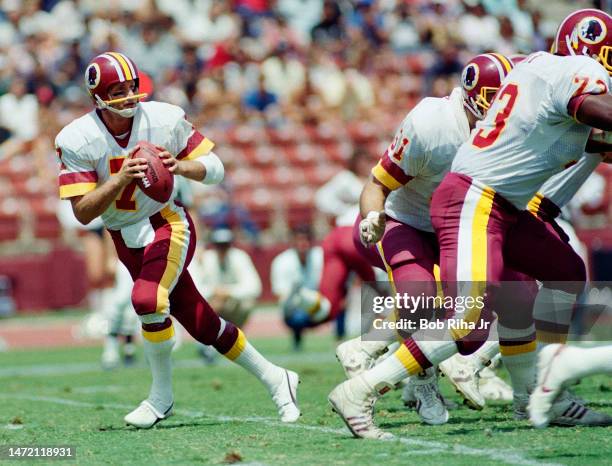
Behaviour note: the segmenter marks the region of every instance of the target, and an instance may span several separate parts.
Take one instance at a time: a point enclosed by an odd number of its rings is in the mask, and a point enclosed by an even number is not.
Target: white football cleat
[[[344,382],[333,389],[328,398],[334,412],[338,414],[355,437],[367,439],[389,440],[395,438],[391,433],[385,432],[375,425],[373,419],[373,407],[378,397],[374,390],[369,386],[362,376],[358,376]]]
[[[450,417],[443,398],[439,392],[437,381],[436,370],[430,367],[423,376],[419,375],[413,376],[409,378],[407,383],[403,390],[402,399],[407,406],[413,405],[417,412],[423,423],[431,425],[441,425],[446,423]]]
[[[528,410],[530,420],[535,427],[542,428],[550,424],[566,426],[607,426],[612,425],[612,417],[604,413],[594,411],[585,406],[583,401],[574,396],[564,388],[575,379],[572,374],[572,365],[569,361],[581,361],[581,353],[579,348],[557,344],[551,344],[544,347],[538,355],[538,380],[537,385],[529,399]]]
[[[487,400],[494,400],[513,401],[513,391],[512,387],[499,377],[495,373],[492,369],[486,367],[477,373],[479,378],[478,383],[479,390],[482,396]]]
[[[538,355],[538,381],[535,389],[530,397],[529,404],[527,408],[529,412],[529,417],[532,423],[535,427],[542,428],[547,426],[551,419],[551,408],[561,389],[564,381],[563,372],[563,364],[553,364],[563,351],[567,349],[566,345],[554,344],[550,344],[541,349]]]
[[[343,368],[348,379],[355,377],[374,366],[376,361],[386,350],[386,345],[383,351],[366,351],[367,343],[361,341],[361,337],[356,337],[340,344],[336,349],[336,356]]]
[[[138,407],[124,417],[124,421],[129,425],[142,429],[147,429],[152,427],[160,421],[173,415],[173,404],[163,413],[156,409],[148,400],[144,400]]]
[[[486,404],[484,396],[480,393],[478,385],[478,379],[475,366],[470,362],[469,358],[464,357],[459,354],[456,354],[437,365],[444,376],[445,375],[458,393],[464,398],[464,404],[475,410],[482,410]]]
[[[299,383],[300,383],[298,374],[292,371],[281,369],[283,373],[281,382],[275,388],[271,390],[272,399],[277,407],[281,421],[287,423],[292,423],[298,420],[301,414],[297,401],[297,388]]]

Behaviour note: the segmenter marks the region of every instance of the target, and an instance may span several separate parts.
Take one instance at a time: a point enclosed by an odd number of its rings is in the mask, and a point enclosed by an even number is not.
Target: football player
[[[485,300],[483,310],[474,307],[463,315],[465,321],[477,322],[487,317],[507,265],[545,283],[538,293],[534,312],[553,316],[551,326],[560,327],[568,322],[576,296],[584,287],[586,274],[583,262],[567,243],[550,231],[547,224],[536,219],[525,206],[547,179],[575,163],[584,152],[605,152],[610,146],[590,140],[591,126],[606,131],[612,130],[612,97],[609,93],[612,68],[612,16],[599,10],[587,9],[570,14],[559,27],[552,53],[538,52],[529,56],[509,74],[498,91],[486,117],[477,124],[468,141],[459,148],[451,169],[434,193],[431,205],[432,224],[440,245],[441,278],[450,292],[454,282],[468,282],[471,288],[460,292]],[[408,375],[416,374],[458,352],[468,353],[474,350],[481,336],[471,340],[474,332],[449,329],[449,341],[420,341],[414,337],[408,338],[394,355],[339,388],[349,389],[352,400],[369,399],[377,394],[377,388],[395,384]],[[571,420],[573,424],[610,425],[610,416],[597,415],[566,395],[555,400],[560,412],[570,415],[576,410],[581,413]],[[523,365],[532,366],[536,341],[516,331],[513,356],[526,356]],[[361,415],[371,420],[371,410],[364,410]]]
[[[95,57],[86,68],[85,83],[96,109],[65,126],[55,139],[61,166],[59,181],[61,199],[70,199],[76,218],[85,225],[100,215],[113,240],[119,257],[133,278],[132,304],[141,321],[144,349],[152,374],[152,384],[148,397],[124,418],[127,423],[138,428],[148,428],[172,414],[174,400],[172,388],[170,355],[175,339],[170,312],[197,341],[209,345],[256,376],[268,390],[284,422],[295,422],[300,414],[296,400],[297,374],[272,364],[249,343],[240,329],[219,317],[198,292],[186,268],[193,256],[196,238],[192,221],[186,210],[172,198],[165,205],[150,198],[137,187],[136,180],[143,177],[147,167],[145,159],[133,156],[141,139],[157,145],[164,164],[174,176],[180,176],[207,184],[218,184],[224,176],[223,164],[212,150],[214,144],[191,125],[180,107],[154,101],[138,102],[145,95],[139,91],[139,76],[137,67],[126,55],[109,51]]]
[[[511,71],[512,63],[500,54],[483,54],[472,59],[463,70],[460,87],[455,88],[449,97],[423,99],[405,118],[396,133],[394,140],[376,166],[362,193],[360,205],[361,215],[354,227],[354,243],[373,265],[387,271],[397,293],[417,296],[421,294],[430,295],[437,293],[434,267],[438,262],[438,244],[430,220],[429,211],[431,195],[449,169],[458,147],[469,138],[470,131],[485,114],[495,93],[504,77]],[[334,389],[329,396],[330,403],[356,436],[367,438],[385,438],[385,434],[372,423],[370,397],[353,401],[351,385],[362,384],[362,377],[358,376]],[[394,338],[393,333],[383,338],[377,337],[351,340],[338,347],[337,355],[349,376],[368,368]],[[438,392],[435,371],[431,368],[422,368],[425,375],[412,380],[414,397],[426,400],[417,410],[423,421],[430,424],[442,424],[448,420],[448,413]],[[432,309],[416,311],[410,319],[430,318]],[[384,361],[371,370],[383,367]],[[408,360],[400,354],[400,358],[408,364]],[[405,353],[407,348],[403,347],[399,351]]]

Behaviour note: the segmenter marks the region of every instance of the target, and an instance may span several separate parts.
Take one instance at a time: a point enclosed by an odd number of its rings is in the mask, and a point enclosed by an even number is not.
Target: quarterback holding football
[[[106,52],[94,58],[85,69],[85,84],[96,108],[64,127],[55,140],[61,167],[59,181],[61,198],[70,200],[76,217],[83,225],[100,216],[113,239],[119,258],[128,269],[134,281],[132,303],[141,321],[145,355],[151,368],[152,384],[148,397],[124,418],[127,423],[138,428],[148,428],[171,415],[174,403],[170,353],[175,341],[171,313],[196,340],[215,349],[256,376],[268,390],[284,422],[295,422],[300,414],[296,399],[298,375],[268,362],[248,341],[240,329],[219,317],[198,292],[187,269],[194,252],[196,241],[193,223],[186,209],[175,200],[172,192],[173,176],[180,176],[207,184],[218,184],[224,177],[223,163],[213,151],[214,144],[193,127],[180,107],[160,102],[139,102],[147,95],[139,92],[139,73],[134,62],[122,53]]]

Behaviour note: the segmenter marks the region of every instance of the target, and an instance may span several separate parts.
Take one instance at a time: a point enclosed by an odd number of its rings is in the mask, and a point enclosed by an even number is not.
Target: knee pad
[[[134,284],[131,296],[132,305],[139,316],[156,313],[158,305],[157,298],[157,287],[152,285],[150,282],[146,282],[138,279]]]

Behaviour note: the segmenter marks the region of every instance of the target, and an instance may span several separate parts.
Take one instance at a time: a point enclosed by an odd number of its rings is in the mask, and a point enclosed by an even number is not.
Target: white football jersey
[[[585,153],[575,165],[555,175],[545,182],[543,186],[538,191],[539,195],[548,199],[560,208],[564,207],[574,196],[596,168],[602,160],[601,154],[591,154]]]
[[[461,146],[453,162],[451,171],[464,174],[490,187],[522,210],[547,179],[575,163],[583,153],[591,128],[576,121],[568,108],[571,98],[586,94],[599,94],[608,92],[610,88],[610,77],[604,68],[596,61],[586,56],[557,56],[544,52],[539,52],[529,56],[508,74],[484,120],[478,122],[468,141]]]
[[[372,172],[373,176],[382,184],[392,191],[387,198],[385,205],[385,212],[395,219],[420,230],[433,232],[429,211],[431,198],[434,191],[449,170],[453,159],[460,145],[469,137],[470,131],[468,119],[463,106],[462,92],[460,88],[455,88],[447,98],[425,98],[408,113],[396,133],[394,140]]]
[[[61,165],[59,180],[60,188],[60,198],[65,199],[83,195],[93,190],[119,171],[129,151],[140,141],[144,140],[164,147],[179,159],[193,159],[209,153],[214,145],[211,141],[204,137],[186,120],[184,111],[179,107],[165,103],[151,101],[140,103],[136,112],[126,148],[121,147],[107,129],[95,110],[75,120],[60,131],[55,142]],[[148,197],[133,183],[122,190],[117,198],[101,216],[105,226],[112,230],[119,230],[138,223],[158,212],[166,205],[174,206],[174,193],[167,204],[160,203]]]

